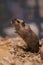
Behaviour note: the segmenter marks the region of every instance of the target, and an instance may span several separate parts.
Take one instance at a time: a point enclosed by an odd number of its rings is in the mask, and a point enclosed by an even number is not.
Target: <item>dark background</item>
[[[10,37],[15,36],[14,33],[14,28],[12,27],[11,22],[12,18],[16,17],[17,18],[23,19],[27,24],[28,22],[31,27],[33,31],[34,29],[34,32],[39,36],[37,37],[42,38],[43,36],[43,0],[0,0],[0,36],[9,36]]]

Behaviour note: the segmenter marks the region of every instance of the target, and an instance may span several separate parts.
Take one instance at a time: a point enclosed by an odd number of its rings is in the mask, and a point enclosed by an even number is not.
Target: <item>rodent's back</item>
[[[39,49],[39,40],[35,33],[30,29],[31,30],[26,29],[28,30],[24,30],[23,33],[19,34],[26,42],[27,44],[27,49],[32,51],[33,52],[37,52]]]

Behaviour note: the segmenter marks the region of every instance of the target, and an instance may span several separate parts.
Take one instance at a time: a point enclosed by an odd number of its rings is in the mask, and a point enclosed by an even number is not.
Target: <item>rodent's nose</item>
[[[14,24],[16,20],[16,18],[14,18],[13,20],[12,18],[11,24]]]

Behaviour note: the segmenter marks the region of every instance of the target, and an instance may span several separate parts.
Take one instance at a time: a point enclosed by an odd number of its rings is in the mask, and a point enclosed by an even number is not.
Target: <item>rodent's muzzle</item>
[[[14,24],[16,20],[16,18],[14,19],[12,19],[11,24]]]

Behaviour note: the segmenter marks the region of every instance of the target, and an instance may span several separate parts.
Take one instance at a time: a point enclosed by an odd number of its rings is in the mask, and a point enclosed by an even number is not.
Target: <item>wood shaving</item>
[[[20,47],[24,46],[25,48],[25,43],[20,37],[12,38],[6,38],[0,37],[0,65],[43,65],[43,59],[42,61],[39,53],[32,53],[28,51],[28,52],[25,51]]]

